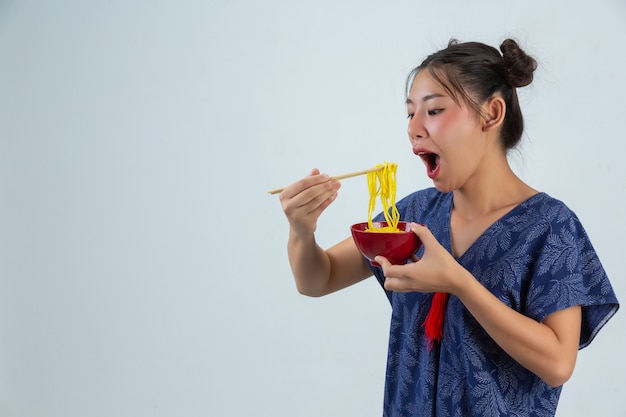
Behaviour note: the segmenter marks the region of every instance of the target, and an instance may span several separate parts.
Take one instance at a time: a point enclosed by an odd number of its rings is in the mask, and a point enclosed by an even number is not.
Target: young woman
[[[407,265],[391,265],[383,256],[375,259],[382,267],[374,267],[360,255],[351,237],[324,251],[314,240],[317,218],[336,198],[340,183],[314,169],[309,176],[287,187],[279,197],[289,223],[288,256],[299,292],[317,297],[345,288],[374,274],[384,288],[392,306],[392,312],[384,405],[384,416],[554,416],[562,386],[571,377],[579,348],[587,346],[620,306],[581,222],[565,204],[527,185],[510,169],[506,152],[518,144],[523,131],[523,120],[515,89],[530,84],[537,63],[509,38],[497,49],[478,42],[459,43],[452,40],[448,47],[431,55],[411,72],[407,85],[408,134],[413,153],[422,160],[435,188],[418,191],[397,202],[402,220],[414,222],[411,229],[424,242],[421,251]],[[432,320],[440,314],[442,321]]]

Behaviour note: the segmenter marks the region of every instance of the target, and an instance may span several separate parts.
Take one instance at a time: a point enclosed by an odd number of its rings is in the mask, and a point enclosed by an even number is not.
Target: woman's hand
[[[454,293],[460,279],[465,278],[464,269],[436,239],[427,227],[412,222],[411,229],[423,243],[424,251],[421,260],[416,256],[412,257],[413,262],[405,265],[392,265],[384,256],[378,256],[374,259],[381,265],[385,278],[385,289],[398,292],[443,292]]]
[[[290,224],[292,230],[295,234],[304,236],[312,234],[316,230],[317,220],[321,214],[337,197],[337,192],[340,187],[340,182],[331,178],[327,175],[321,174],[317,168],[314,168],[308,176],[290,185],[283,190],[279,196],[282,208]]]

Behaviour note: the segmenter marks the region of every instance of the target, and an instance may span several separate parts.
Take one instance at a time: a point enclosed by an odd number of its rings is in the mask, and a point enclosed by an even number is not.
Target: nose
[[[424,138],[428,134],[423,122],[423,118],[418,115],[419,114],[415,114],[409,119],[407,132],[409,138],[412,142],[416,140]]]

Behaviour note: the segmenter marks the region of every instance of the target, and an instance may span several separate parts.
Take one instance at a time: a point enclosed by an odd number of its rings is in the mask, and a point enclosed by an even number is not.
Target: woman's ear
[[[483,130],[485,131],[497,128],[503,123],[506,112],[506,105],[503,98],[499,96],[492,96],[483,106],[483,113],[482,122]]]

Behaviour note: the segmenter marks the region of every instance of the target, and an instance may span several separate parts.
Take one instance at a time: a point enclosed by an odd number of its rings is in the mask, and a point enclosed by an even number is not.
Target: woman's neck
[[[454,195],[454,210],[462,217],[469,221],[509,207],[514,207],[538,192],[521,180],[512,170],[504,154],[499,160],[490,161],[488,166],[480,172],[478,172],[459,189],[453,191]]]

